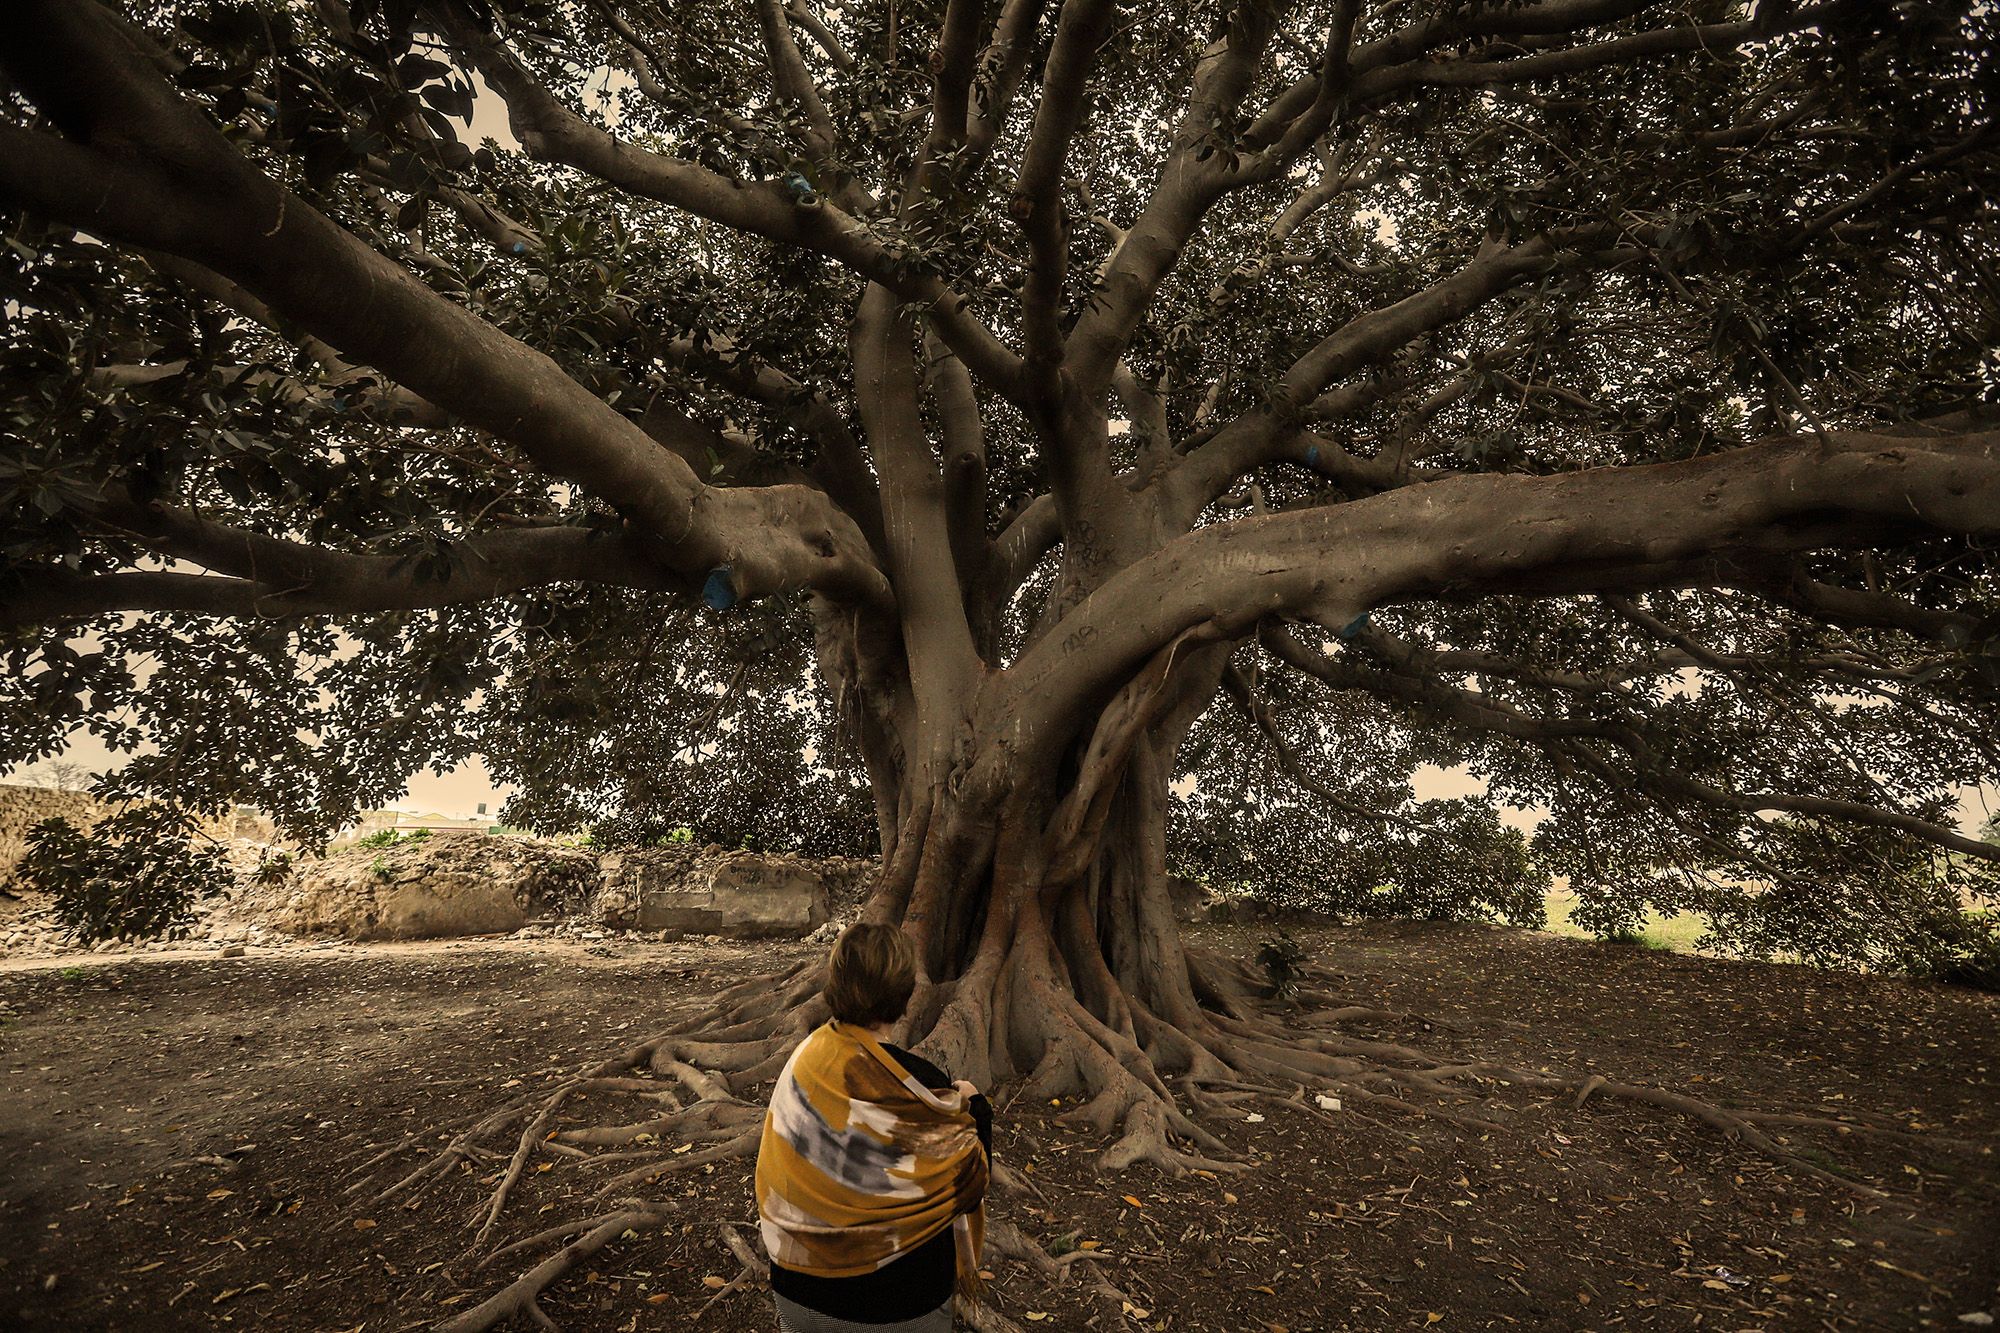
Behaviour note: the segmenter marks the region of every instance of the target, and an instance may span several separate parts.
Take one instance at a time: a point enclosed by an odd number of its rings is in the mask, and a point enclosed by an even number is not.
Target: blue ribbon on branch
[[[710,571],[703,586],[701,597],[705,605],[716,611],[728,611],[739,599],[734,585],[730,566],[721,566]]]

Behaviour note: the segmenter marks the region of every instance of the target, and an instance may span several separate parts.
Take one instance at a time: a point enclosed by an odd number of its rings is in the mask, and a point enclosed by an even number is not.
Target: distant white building
[[[402,836],[421,830],[434,835],[455,835],[467,833],[488,833],[497,827],[489,818],[459,818],[433,814],[419,814],[390,810],[364,811],[357,822],[342,831],[332,842],[333,847],[347,846],[363,838],[385,831],[390,831]]]

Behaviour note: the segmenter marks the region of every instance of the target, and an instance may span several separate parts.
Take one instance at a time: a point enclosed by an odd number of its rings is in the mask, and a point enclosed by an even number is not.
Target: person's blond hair
[[[824,990],[834,1018],[841,1022],[869,1026],[894,1022],[903,1015],[915,986],[916,958],[913,942],[898,928],[883,924],[862,922],[843,930],[832,948]]]

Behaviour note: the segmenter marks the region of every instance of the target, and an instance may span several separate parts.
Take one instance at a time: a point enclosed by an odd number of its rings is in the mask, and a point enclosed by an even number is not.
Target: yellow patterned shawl
[[[763,1239],[771,1261],[794,1271],[830,1278],[858,1276],[880,1268],[930,1240],[948,1226],[956,1229],[960,1285],[976,1285],[988,1164],[964,1095],[958,1091],[931,1092],[862,1028],[832,1020],[811,1033],[796,1049],[778,1079],[764,1123],[755,1179]]]

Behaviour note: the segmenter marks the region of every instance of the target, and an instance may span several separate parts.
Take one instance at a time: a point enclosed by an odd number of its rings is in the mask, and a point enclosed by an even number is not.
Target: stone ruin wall
[[[12,882],[17,865],[27,851],[28,830],[46,818],[62,817],[87,830],[120,808],[117,804],[100,800],[89,793],[26,784],[0,783],[0,885]],[[229,814],[202,821],[203,830],[226,845],[238,841],[269,842],[275,838],[275,830],[267,816],[241,806]]]
[[[662,937],[821,938],[854,918],[880,867],[873,859],[810,858],[691,844],[597,852],[560,841],[471,832],[303,857],[285,877],[266,882],[250,874],[262,854],[279,845],[270,818],[245,806],[203,823],[204,831],[222,844],[237,878],[233,891],[198,902],[190,939],[225,945],[309,936],[384,939],[445,938],[515,932],[605,938],[604,931]],[[21,889],[15,877],[32,826],[58,816],[88,831],[121,808],[85,792],[0,782],[0,886]],[[26,907],[0,913],[0,954],[73,951],[47,903],[29,898]],[[130,946],[107,941],[98,950]]]

